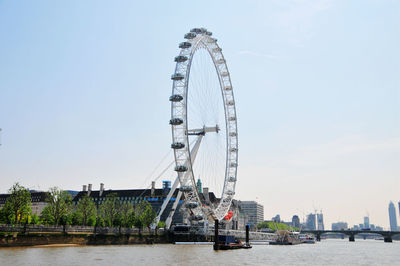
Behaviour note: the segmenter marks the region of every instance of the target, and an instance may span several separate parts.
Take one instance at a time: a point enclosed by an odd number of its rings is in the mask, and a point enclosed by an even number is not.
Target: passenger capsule
[[[185,207],[189,209],[193,209],[197,207],[198,207],[198,202],[192,201],[194,202],[187,202],[185,205]]]
[[[193,190],[192,186],[182,186],[178,189],[182,192],[191,192]]]
[[[218,64],[222,64],[226,62],[225,59],[219,59],[215,62]]]
[[[229,165],[232,167],[236,167],[237,165],[237,163],[234,163],[234,162]]]
[[[185,144],[180,142],[175,142],[171,144],[171,148],[176,149],[181,149],[185,147]]]
[[[226,191],[226,193],[228,196],[232,196],[235,195],[235,192],[231,190],[227,190],[229,191]]]
[[[217,39],[215,38],[210,38],[212,37],[208,38],[207,42],[209,43],[213,43],[217,42]]]
[[[225,77],[229,75],[228,72],[222,72],[221,75],[223,77]]]
[[[189,59],[185,56],[179,55],[180,56],[176,56],[174,59],[175,62],[184,62],[188,60]]]
[[[191,47],[191,43],[189,42],[183,42],[179,44],[179,48],[184,49],[190,48]]]
[[[203,215],[199,214],[197,215],[195,215],[191,217],[191,219],[196,221],[200,221],[204,219]]]
[[[227,101],[227,105],[234,105],[234,101]]]
[[[175,167],[175,171],[179,172],[183,172],[187,171],[187,167],[183,165],[178,165]]]
[[[232,86],[227,86],[226,85],[225,90],[230,91],[228,90],[232,90]]]
[[[206,31],[205,34],[209,36],[212,36],[212,32]]]
[[[190,30],[190,32],[195,33],[202,33],[202,29],[198,28],[194,28]]]
[[[190,33],[186,33],[184,36],[185,39],[192,39],[196,37],[196,34],[192,32],[188,32]]]
[[[232,137],[233,137],[237,135],[236,132],[232,132],[228,135]]]
[[[236,117],[229,117],[228,120],[231,121],[235,121],[236,119]]]
[[[169,100],[173,102],[178,102],[183,100],[183,96],[176,94],[171,96],[170,96]]]
[[[233,152],[237,152],[238,149],[236,148],[231,148],[230,151]]]
[[[232,176],[228,178],[228,181],[231,182],[236,182],[236,178]]]
[[[179,125],[183,123],[183,120],[180,118],[172,118],[169,122],[170,125]]]
[[[184,76],[183,75],[179,73],[176,73],[172,75],[171,78],[173,80],[180,80],[184,79]]]
[[[213,52],[220,52],[223,50],[219,47],[212,49]]]

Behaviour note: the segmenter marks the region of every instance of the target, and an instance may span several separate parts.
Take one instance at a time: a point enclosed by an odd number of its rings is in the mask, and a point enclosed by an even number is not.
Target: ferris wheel
[[[214,220],[222,220],[229,210],[234,195],[237,177],[238,155],[237,119],[234,96],[229,71],[224,57],[216,39],[212,37],[212,33],[203,28],[194,28],[188,33],[184,35],[185,41],[179,44],[180,52],[175,58],[176,65],[174,74],[170,77],[173,81],[172,94],[169,99],[171,103],[171,118],[169,122],[172,129],[172,142],[171,147],[174,151],[175,163],[175,170],[178,175],[175,185],[179,182],[180,186],[174,208],[183,194],[184,202],[183,207],[191,221]],[[207,199],[208,195],[202,195],[200,186],[196,181],[196,177],[201,178],[207,187],[213,187],[215,195],[219,198],[219,202],[210,203]],[[167,227],[171,222],[172,217],[168,217],[166,221]]]

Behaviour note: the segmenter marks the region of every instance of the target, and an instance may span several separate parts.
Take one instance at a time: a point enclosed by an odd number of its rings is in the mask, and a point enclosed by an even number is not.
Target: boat
[[[295,245],[303,243],[299,236],[299,233],[297,232],[293,232],[285,230],[278,230],[277,233],[277,239],[274,241],[270,241],[269,244],[272,245]]]
[[[300,234],[299,238],[302,242],[303,243],[311,244],[315,244],[315,238],[313,234]]]
[[[214,244],[214,249],[216,250],[220,250],[239,249],[248,249],[253,247],[248,243],[243,243],[239,238],[238,240],[235,236],[229,235],[219,235],[218,238],[218,242]]]

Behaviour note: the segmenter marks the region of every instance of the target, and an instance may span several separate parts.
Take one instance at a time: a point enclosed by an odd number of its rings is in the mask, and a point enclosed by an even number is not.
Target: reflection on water
[[[212,246],[208,245],[191,246],[166,244],[160,245],[135,245],[101,246],[53,247],[0,248],[0,265],[197,265],[318,265],[400,265],[400,242],[386,243],[382,241],[357,239],[355,243],[344,240],[325,240],[316,244],[307,244],[292,246],[280,246],[258,245],[248,250],[213,251]]]

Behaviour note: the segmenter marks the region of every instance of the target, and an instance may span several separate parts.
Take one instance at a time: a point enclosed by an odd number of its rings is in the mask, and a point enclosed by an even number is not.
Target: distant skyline
[[[265,218],[269,219],[279,213],[284,221],[289,221],[295,213],[302,220],[308,213],[323,210],[325,227],[330,228],[332,222],[345,221],[351,226],[363,222],[363,217],[369,214],[371,223],[389,228],[388,203],[400,201],[400,34],[400,2],[392,0],[342,1],[338,0],[238,1],[206,1],[187,3],[176,1],[0,1],[0,125],[1,131],[0,162],[0,193],[5,193],[15,181],[29,188],[46,190],[54,185],[64,189],[80,190],[83,184],[92,183],[96,190],[102,181],[107,189],[137,188],[149,186],[154,175],[153,170],[170,149],[171,135],[169,124],[170,114],[171,75],[175,67],[173,59],[179,52],[178,44],[192,27],[205,27],[213,32],[223,50],[232,78],[238,113],[239,159],[238,178],[235,199],[256,200],[263,205]],[[156,182],[159,188],[162,180],[175,178],[167,175]]]

